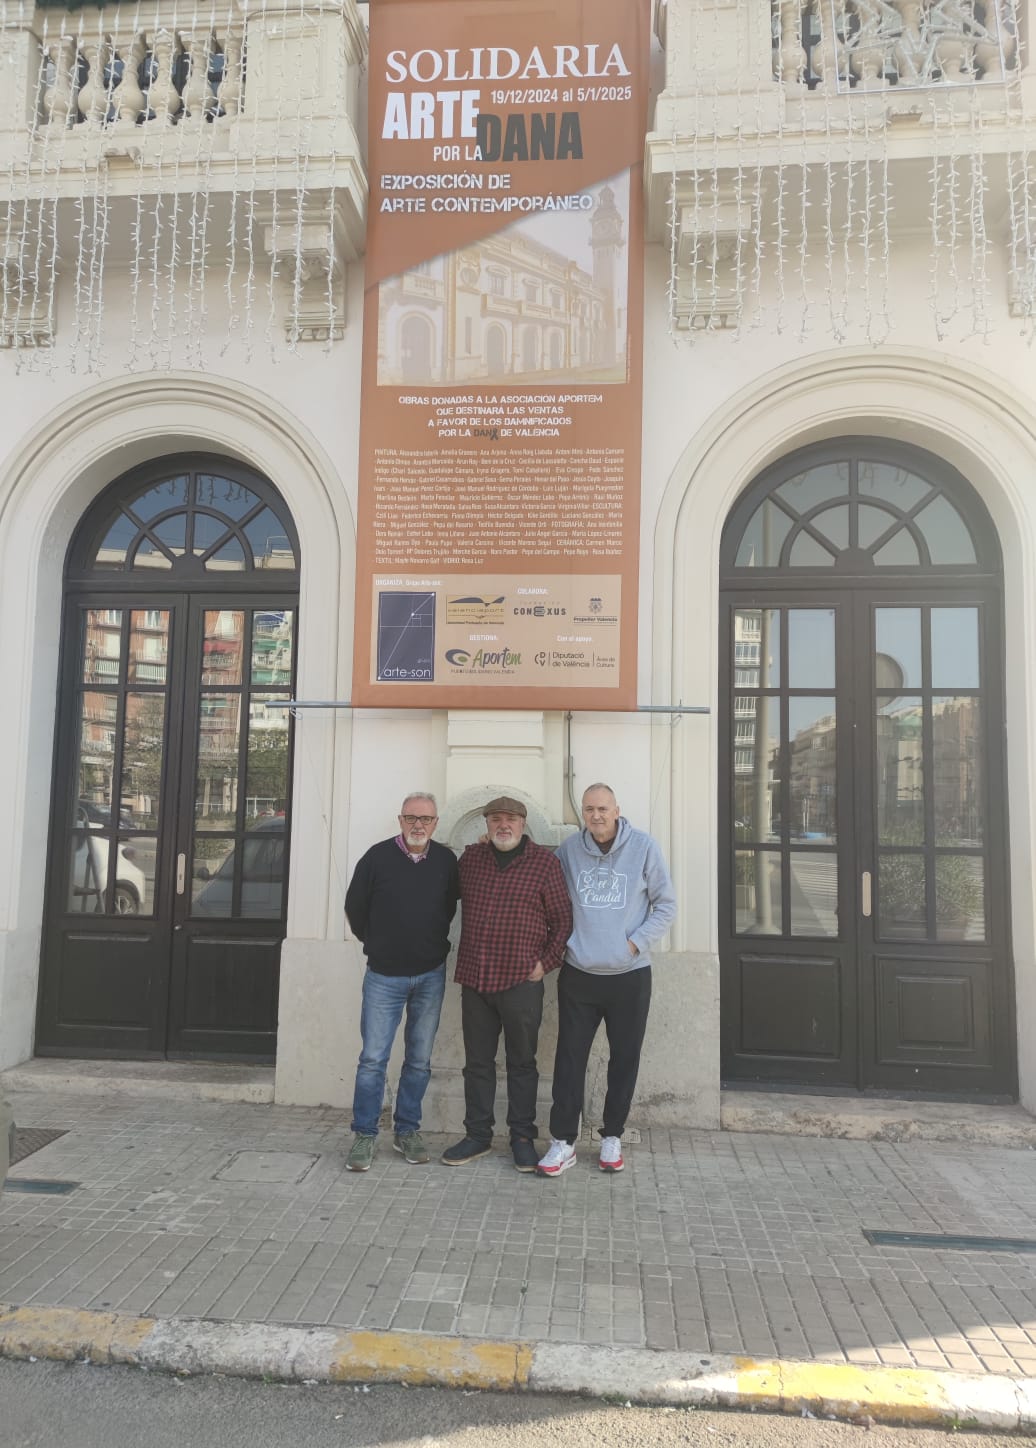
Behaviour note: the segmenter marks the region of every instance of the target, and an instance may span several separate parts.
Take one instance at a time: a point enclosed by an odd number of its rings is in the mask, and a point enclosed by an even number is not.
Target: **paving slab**
[[[39,1090],[12,1092],[19,1125],[66,1132],[19,1163],[10,1180],[48,1179],[79,1184],[66,1196],[5,1193],[0,1197],[0,1301],[14,1312],[106,1314],[160,1324],[211,1322],[276,1335],[284,1330],[431,1335],[449,1340],[753,1361],[756,1389],[776,1363],[1011,1382],[1012,1402],[1029,1402],[1036,1370],[1036,1253],[871,1245],[863,1230],[1036,1239],[1036,1155],[1030,1150],[965,1142],[883,1141],[646,1129],[621,1175],[598,1171],[591,1148],[558,1180],[516,1174],[504,1144],[470,1167],[407,1166],[383,1137],[371,1171],[346,1172],[347,1115],[332,1109]],[[785,1399],[791,1366],[779,1369]]]

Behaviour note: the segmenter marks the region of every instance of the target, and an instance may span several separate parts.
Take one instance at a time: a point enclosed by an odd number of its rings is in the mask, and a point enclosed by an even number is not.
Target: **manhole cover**
[[[252,1183],[297,1184],[301,1182],[319,1159],[317,1155],[288,1152],[243,1150],[236,1153],[225,1166],[215,1173],[215,1179]]]
[[[37,1152],[55,1140],[67,1134],[66,1130],[26,1128],[16,1128],[14,1135],[14,1147],[11,1165],[15,1164]]]

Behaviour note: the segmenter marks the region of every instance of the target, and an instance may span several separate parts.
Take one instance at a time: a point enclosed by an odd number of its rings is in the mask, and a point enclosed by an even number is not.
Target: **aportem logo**
[[[509,670],[521,664],[521,653],[506,648],[491,650],[481,648],[474,652],[458,648],[449,649],[445,653],[446,662],[453,667],[472,672],[483,672],[493,670]]]

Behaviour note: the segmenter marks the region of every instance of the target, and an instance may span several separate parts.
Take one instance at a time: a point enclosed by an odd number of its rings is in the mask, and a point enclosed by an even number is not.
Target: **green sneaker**
[[[355,1172],[364,1172],[370,1169],[375,1156],[376,1146],[376,1137],[368,1135],[356,1135],[346,1160],[346,1169]]]
[[[410,1164],[423,1164],[429,1162],[430,1156],[419,1132],[414,1131],[403,1134],[396,1134],[393,1139],[393,1149],[403,1155],[406,1162]]]

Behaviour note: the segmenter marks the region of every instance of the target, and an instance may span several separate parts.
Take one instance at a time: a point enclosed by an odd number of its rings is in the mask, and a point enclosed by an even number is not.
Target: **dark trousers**
[[[550,1119],[551,1136],[574,1144],[577,1139],[589,1054],[599,1025],[603,1019],[610,1049],[601,1136],[622,1137],[636,1084],[651,995],[651,966],[647,966],[617,975],[592,975],[565,963],[560,972],[558,986],[558,1034],[553,1083],[553,1104]]]
[[[526,981],[501,992],[483,993],[466,986],[462,987],[462,1023],[465,1054],[464,1079],[466,1112],[464,1125],[467,1136],[486,1143],[492,1139],[497,1078],[496,1059],[501,1029],[504,1035],[508,1101],[507,1122],[512,1139],[537,1137],[536,1106],[538,1079],[536,1052],[544,995],[543,982]]]

